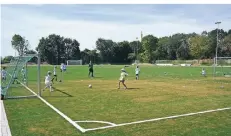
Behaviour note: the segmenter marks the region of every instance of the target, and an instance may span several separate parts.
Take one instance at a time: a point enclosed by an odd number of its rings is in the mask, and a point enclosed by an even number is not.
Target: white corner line
[[[96,121],[87,120],[83,121],[73,121],[75,122],[79,123],[77,122],[84,123],[97,123],[108,124],[112,126],[116,126],[117,124],[111,122],[103,121]]]
[[[51,108],[61,116],[65,119],[76,128],[83,133],[87,131],[79,125],[67,116],[52,105],[49,103],[44,99],[38,95],[33,91],[25,85],[18,80],[20,83],[22,85],[28,90],[34,94],[35,95],[47,105]]]
[[[219,111],[230,110],[231,108],[231,107],[226,107],[228,108],[221,108],[213,110],[210,110],[197,112],[184,114],[171,116],[159,118],[157,118],[146,120],[139,121],[127,123],[116,124],[115,126],[110,126],[100,127],[88,129],[85,129],[86,133],[88,131],[91,131],[103,129],[116,127],[128,125],[143,123],[148,122],[158,121],[161,120],[170,119],[182,117],[195,115],[200,114],[215,112]]]

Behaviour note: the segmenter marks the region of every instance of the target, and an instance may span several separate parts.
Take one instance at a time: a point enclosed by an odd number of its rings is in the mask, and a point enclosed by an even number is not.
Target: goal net
[[[28,74],[27,76],[28,71],[27,62],[36,56],[36,54],[34,55],[27,55],[23,56],[15,57],[11,59],[10,63],[5,66],[2,66],[1,69],[2,70],[1,74],[4,74],[4,80],[2,77],[1,84],[1,96],[5,98],[3,99],[17,98],[34,97],[35,95],[25,89],[25,88],[28,84]],[[3,75],[0,76],[3,77]],[[39,72],[39,69],[38,70]]]
[[[67,60],[67,65],[82,65],[82,60]]]
[[[217,57],[217,60],[215,57],[214,62],[214,76],[218,76],[218,77],[220,76],[231,77],[231,57]]]

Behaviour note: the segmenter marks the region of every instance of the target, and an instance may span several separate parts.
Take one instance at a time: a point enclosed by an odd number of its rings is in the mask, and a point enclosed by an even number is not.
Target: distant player
[[[94,73],[93,68],[93,64],[90,60],[89,67],[89,71],[88,78],[91,74],[91,77],[94,77],[93,71]]]
[[[53,90],[51,78],[51,73],[49,70],[46,77],[45,75],[45,89],[44,87],[43,91],[47,88],[49,88],[51,93]]]
[[[139,75],[140,71],[139,66],[137,64],[135,71],[136,76],[136,80],[140,79],[139,78]]]
[[[26,69],[24,67],[21,69],[22,81],[26,81]]]
[[[13,73],[13,77],[12,75],[13,79],[13,85],[15,82],[15,80],[17,84],[19,84],[18,80],[16,79],[18,79],[16,73]]]
[[[202,76],[206,77],[206,72],[204,68],[202,68],[202,73],[201,71]]]
[[[122,83],[126,90],[127,88],[127,86],[125,84],[126,76],[128,76],[128,75],[123,67],[121,70],[121,72],[119,80],[119,85],[118,89],[120,89],[120,83]]]
[[[53,83],[54,78],[56,82],[57,80],[56,67],[57,66],[54,66],[53,73],[52,83]]]
[[[62,62],[60,66],[60,71],[63,72],[64,68],[63,64],[64,65]]]
[[[66,68],[66,64],[63,64],[63,70],[65,73],[67,69]]]
[[[6,81],[7,73],[5,69],[7,68],[3,67],[1,71],[1,79],[2,81]]]

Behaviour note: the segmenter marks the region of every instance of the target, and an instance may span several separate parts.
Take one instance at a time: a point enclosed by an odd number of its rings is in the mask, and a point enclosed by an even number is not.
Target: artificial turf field
[[[88,78],[88,66],[71,66],[67,67],[67,72],[63,74],[63,82],[54,82],[55,91],[50,94],[48,90],[42,92],[42,97],[59,110],[75,121],[88,120],[106,121],[118,124],[169,116],[209,110],[221,108],[231,107],[231,78],[220,77],[212,78],[212,67],[205,67],[208,77],[202,77],[200,74],[202,67],[168,67],[146,66],[141,66],[140,80],[135,81],[135,66],[131,66],[125,68],[129,75],[126,82],[128,90],[118,90],[118,81],[120,74],[120,69],[124,66],[103,65],[94,67],[95,78]],[[12,135],[19,136],[38,136],[42,135],[51,136],[78,135],[103,136],[101,135],[110,136],[190,136],[231,136],[231,110],[221,111],[171,119],[143,123],[117,127],[83,133],[79,131],[68,122],[37,98],[30,98],[28,99],[9,99],[4,101],[4,103]],[[37,93],[37,68],[31,65],[28,70],[29,87]],[[13,87],[9,90],[12,95],[20,95],[31,94],[23,87]],[[44,77],[48,70],[53,71],[53,66],[41,66],[41,84],[44,88]],[[78,123],[81,127],[90,128],[105,126],[105,124],[91,123]],[[93,88],[88,88],[88,84],[92,84]],[[59,79],[60,73],[57,68]]]

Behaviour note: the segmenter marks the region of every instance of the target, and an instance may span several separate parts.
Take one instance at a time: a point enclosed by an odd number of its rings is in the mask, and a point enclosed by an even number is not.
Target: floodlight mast
[[[216,53],[215,65],[217,65],[217,54],[218,50],[219,38],[218,34],[219,30],[219,24],[221,24],[221,22],[216,22],[214,23],[218,25],[217,30],[217,40]]]
[[[139,40],[137,36],[136,38],[137,42],[137,46],[136,51],[137,52],[136,55],[136,60],[138,60],[138,52],[139,46],[138,48],[139,44],[138,46],[139,42]]]

